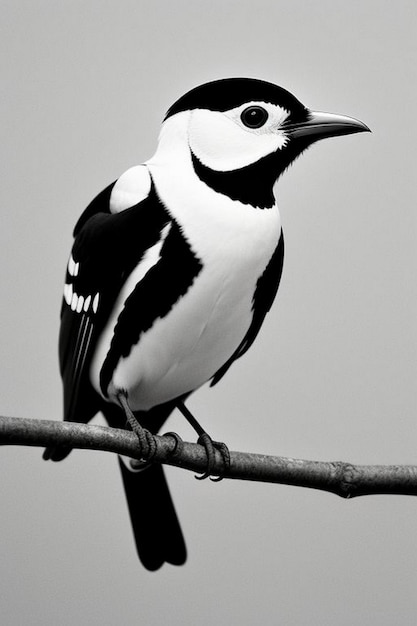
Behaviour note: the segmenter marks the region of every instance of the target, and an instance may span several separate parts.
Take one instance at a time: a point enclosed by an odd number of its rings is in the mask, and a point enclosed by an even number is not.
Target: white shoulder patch
[[[131,168],[124,172],[116,182],[112,190],[110,200],[110,211],[113,213],[118,213],[133,206],[146,198],[149,194],[151,186],[151,178],[148,169],[145,165],[139,165]]]

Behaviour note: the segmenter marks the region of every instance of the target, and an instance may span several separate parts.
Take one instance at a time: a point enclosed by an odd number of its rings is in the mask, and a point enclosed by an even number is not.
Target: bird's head
[[[243,78],[231,78],[206,83],[188,92],[169,108],[163,124],[174,129],[169,141],[186,142],[195,172],[199,178],[217,192],[223,193],[234,199],[257,206],[271,206],[274,202],[272,189],[275,182],[285,169],[311,144],[323,138],[367,131],[368,127],[358,120],[345,116],[311,111],[288,91],[274,84],[260,80]],[[174,132],[177,125],[177,131],[180,127],[186,132]]]

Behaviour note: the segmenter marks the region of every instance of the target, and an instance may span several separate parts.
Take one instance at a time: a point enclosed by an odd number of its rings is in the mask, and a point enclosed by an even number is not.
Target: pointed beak
[[[362,132],[371,132],[369,128],[362,122],[354,118],[342,115],[320,112],[310,111],[306,121],[287,125],[283,124],[282,128],[290,138],[309,138],[311,142],[328,137],[338,136]]]

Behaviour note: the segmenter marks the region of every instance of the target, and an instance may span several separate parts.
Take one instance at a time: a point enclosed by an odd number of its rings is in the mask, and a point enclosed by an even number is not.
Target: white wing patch
[[[64,299],[67,304],[74,312],[81,313],[81,312],[86,313],[91,309],[94,314],[97,313],[99,302],[99,292],[85,296],[77,294],[74,290],[72,282],[67,282],[64,287]],[[68,272],[71,278],[76,278],[79,272],[80,263],[75,261],[71,253],[67,266]]]
[[[75,262],[73,257],[71,253],[69,260],[67,268],[70,275],[75,277],[78,275],[79,269],[79,262]]]
[[[145,165],[139,165],[131,168],[124,172],[116,182],[112,190],[110,198],[110,212],[115,213],[123,211],[137,204],[146,198],[149,194],[151,187],[151,178],[148,170]]]
[[[70,284],[66,283],[64,287],[64,298],[67,304],[69,305],[71,304],[72,296],[72,290],[73,292],[72,284]]]
[[[94,314],[95,313],[96,313],[98,308],[99,298],[99,293],[97,292],[93,300],[92,306]]]
[[[94,296],[90,295],[87,296],[79,295],[73,290],[73,285],[70,283],[66,283],[64,287],[64,299],[66,303],[74,312],[81,313],[87,313],[91,308],[94,314],[97,313],[99,301],[99,293],[97,292]]]

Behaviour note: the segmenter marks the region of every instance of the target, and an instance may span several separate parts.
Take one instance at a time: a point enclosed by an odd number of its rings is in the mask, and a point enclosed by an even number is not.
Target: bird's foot
[[[176,454],[180,455],[183,449],[184,444],[183,439],[175,432],[170,432],[172,431],[165,433],[164,433],[163,437],[170,437],[175,440],[174,441],[174,447],[172,451],[170,452],[170,456],[175,456]]]
[[[178,401],[177,406],[183,415],[198,434],[198,443],[205,448],[207,459],[207,464],[206,471],[201,475],[195,477],[199,480],[202,480],[210,477],[211,480],[215,482],[222,480],[225,474],[230,469],[230,453],[228,447],[222,442],[213,441],[211,437],[206,433],[186,406],[183,401]],[[216,449],[221,453],[223,461],[223,469],[217,478],[211,478],[215,464],[215,453]]]
[[[140,456],[143,461],[150,461],[155,454],[157,447],[156,440],[153,434],[148,430],[142,427],[141,425],[130,408],[127,397],[126,392],[120,392],[118,395],[118,400],[124,411],[128,422],[132,430],[137,437],[139,444],[139,448]]]
[[[196,479],[201,480],[208,478],[214,482],[218,482],[223,479],[230,467],[230,453],[226,444],[222,442],[214,441],[212,439],[205,431],[198,437],[198,443],[205,448],[207,459],[207,465],[206,470],[203,474],[194,476]],[[221,453],[223,461],[223,471],[215,478],[211,477],[215,463],[215,450],[217,449]]]
[[[129,422],[133,432],[135,433],[138,439],[140,450],[141,459],[144,461],[150,461],[155,454],[157,446],[155,438],[153,434],[148,430],[142,427],[139,422],[135,418],[135,423],[133,424]]]

